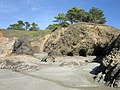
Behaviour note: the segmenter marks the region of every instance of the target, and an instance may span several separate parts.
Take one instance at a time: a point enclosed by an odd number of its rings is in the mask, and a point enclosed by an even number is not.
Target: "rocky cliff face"
[[[97,68],[95,71],[96,75],[97,74],[94,78],[94,80],[97,80],[99,82],[103,79],[106,85],[106,86],[115,87],[119,87],[120,85],[120,33],[117,38],[106,48],[102,54],[101,63]]]
[[[57,55],[59,56],[63,55],[72,56],[76,55],[77,56],[96,55],[101,55],[101,54],[106,47],[118,36],[119,33],[120,35],[120,30],[114,28],[109,26],[99,24],[83,23],[79,23],[71,25],[69,27],[64,29],[60,29],[60,28],[51,34],[51,35],[46,41],[43,46],[44,46],[43,49],[44,51],[49,52],[51,51],[53,55]]]
[[[32,48],[33,46],[34,51],[40,52],[47,51],[44,49],[48,46],[47,50],[49,48],[50,51],[52,49],[52,46],[51,48],[52,44],[53,44],[57,43],[57,42],[61,37],[62,36],[64,35],[65,30],[67,30],[67,28],[63,28],[59,27],[57,30],[52,33],[46,35],[41,38],[40,37],[37,41],[31,42]],[[50,43],[51,45],[49,46],[48,44]],[[49,52],[49,51],[48,51],[48,52]]]
[[[117,38],[104,50],[103,55],[104,59],[103,57],[103,62],[105,60],[106,62],[110,62],[108,61],[112,60],[116,62],[119,62],[120,64],[120,33]]]

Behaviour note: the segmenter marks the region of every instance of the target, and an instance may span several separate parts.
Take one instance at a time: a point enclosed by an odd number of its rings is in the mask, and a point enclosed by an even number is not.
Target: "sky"
[[[102,10],[103,10],[104,13],[107,20],[106,25],[112,26],[117,28],[120,29],[120,0],[0,0],[0,28],[6,28],[11,24],[17,23],[18,20],[28,21],[31,22],[35,22],[39,25],[40,29],[45,29],[49,24],[53,24],[54,18],[54,16],[56,16],[60,13],[66,13],[67,11],[68,10],[73,7],[77,7],[83,9],[87,10],[88,12],[91,7],[96,7]]]

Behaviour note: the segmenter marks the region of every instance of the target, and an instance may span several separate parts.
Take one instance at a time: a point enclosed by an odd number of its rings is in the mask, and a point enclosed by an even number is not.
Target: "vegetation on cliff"
[[[64,13],[60,13],[56,16],[53,18],[56,19],[52,22],[56,22],[59,24],[56,24],[50,25],[46,28],[51,30],[55,29],[60,26],[64,27],[68,27],[71,23],[72,24],[79,22],[95,23],[100,24],[104,24],[106,22],[106,18],[104,17],[104,13],[101,9],[93,7],[88,11],[88,12],[83,9],[80,9],[76,7],[72,7],[74,8],[69,9],[66,14]]]
[[[31,31],[35,31],[40,30],[38,26],[38,23],[37,25],[34,21],[31,25],[30,22],[24,22],[21,20],[20,19],[17,23],[9,25],[10,26],[6,29],[15,30],[24,30],[29,31],[27,30]]]
[[[39,38],[51,33],[51,31],[49,30],[45,30],[35,31],[31,31],[17,30],[5,30],[1,29],[1,30],[5,37],[10,38],[11,38],[15,37],[20,38],[24,36],[28,36],[29,37],[31,41],[37,40]]]

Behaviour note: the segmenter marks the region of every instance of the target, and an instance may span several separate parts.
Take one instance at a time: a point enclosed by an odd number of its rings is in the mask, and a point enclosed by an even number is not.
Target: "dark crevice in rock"
[[[86,50],[84,49],[80,49],[79,54],[79,56],[86,56]]]
[[[106,45],[103,47],[102,47],[99,45],[94,45],[93,49],[94,48],[93,54],[92,55],[98,56],[102,55],[103,52],[108,45]]]
[[[120,49],[120,33],[117,38],[107,47],[105,49],[102,54],[103,56],[108,55],[111,51],[116,49],[118,52]]]
[[[68,56],[73,56],[73,53],[72,52],[68,52],[67,55]]]

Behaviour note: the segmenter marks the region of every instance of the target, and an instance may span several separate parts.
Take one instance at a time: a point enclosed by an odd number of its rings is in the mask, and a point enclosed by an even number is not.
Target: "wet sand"
[[[52,66],[48,67],[41,68],[39,71],[29,72],[14,72],[10,70],[4,70],[0,69],[0,90],[118,90],[119,88],[118,89],[114,88],[107,87],[102,83],[95,82],[92,78],[93,76],[90,72],[93,68],[99,65],[98,63],[89,63],[82,66],[73,67],[71,66],[62,66],[64,67],[57,66],[53,64]]]

